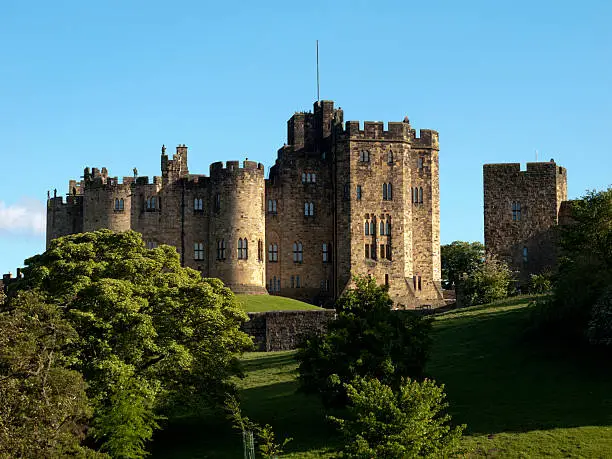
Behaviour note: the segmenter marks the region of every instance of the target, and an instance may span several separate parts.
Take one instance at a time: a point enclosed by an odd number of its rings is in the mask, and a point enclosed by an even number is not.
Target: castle
[[[527,285],[531,274],[537,274],[553,269],[557,261],[557,226],[568,223],[570,204],[567,200],[567,170],[552,161],[527,163],[526,170],[522,170],[519,163],[493,164],[483,165],[484,197],[484,239],[487,253],[496,255],[503,261],[507,262],[511,269],[518,274],[517,282],[521,285]]]
[[[406,307],[442,303],[440,259],[439,156],[438,132],[421,129],[418,136],[406,117],[402,122],[389,122],[386,130],[383,122],[343,122],[343,111],[331,101],[315,101],[313,112],[296,112],[287,123],[287,142],[278,151],[276,162],[265,179],[263,165],[249,160],[211,163],[209,176],[189,173],[187,146],[179,145],[171,160],[162,146],[161,159],[161,177],[140,177],[134,169],[134,177],[110,177],[106,169],[86,168],[82,181],[71,180],[66,201],[55,195],[47,200],[47,242],[64,235],[105,228],[117,231],[135,230],[141,233],[149,249],[161,244],[175,245],[183,265],[199,270],[204,277],[218,277],[236,293],[271,293],[323,305],[331,304],[351,283],[353,275],[371,275],[380,283],[387,284],[393,301]]]

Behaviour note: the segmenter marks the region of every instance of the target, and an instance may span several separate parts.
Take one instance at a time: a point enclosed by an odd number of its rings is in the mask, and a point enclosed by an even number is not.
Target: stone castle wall
[[[567,200],[567,172],[565,168],[557,166],[553,160],[549,162],[527,163],[527,169],[522,172],[519,163],[501,164],[486,164],[483,168],[484,190],[484,236],[487,253],[495,254],[504,261],[508,262],[512,269],[519,273],[519,281],[524,284],[528,282],[531,274],[540,273],[556,265],[556,229],[559,222],[559,212],[563,202]]]

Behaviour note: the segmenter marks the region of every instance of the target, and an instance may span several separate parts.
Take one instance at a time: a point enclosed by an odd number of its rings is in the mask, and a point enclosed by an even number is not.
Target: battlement
[[[546,162],[530,162],[526,163],[526,169],[521,169],[521,163],[506,163],[484,164],[483,167],[483,171],[485,175],[530,175],[536,174],[541,175],[566,175],[566,168],[559,166],[558,167],[554,161],[550,161]]]
[[[431,147],[437,148],[438,144],[438,135],[437,131],[427,129],[423,129],[419,131],[420,136],[416,137],[416,132],[407,121],[401,122],[388,122],[385,130],[385,123],[380,121],[367,121],[363,122],[363,129],[360,121],[346,121],[344,128],[340,130],[350,139],[355,140],[371,140],[410,141],[417,146],[432,148]]]
[[[241,168],[240,161],[229,161],[225,162],[221,161],[215,162],[210,165],[210,175],[211,177],[215,174],[223,173],[223,171],[228,172],[251,171],[259,171],[263,174],[265,169],[263,164],[252,161],[244,160]]]
[[[47,207],[76,206],[81,206],[83,202],[83,195],[68,195],[65,202],[63,196],[58,196],[52,197],[47,200]]]

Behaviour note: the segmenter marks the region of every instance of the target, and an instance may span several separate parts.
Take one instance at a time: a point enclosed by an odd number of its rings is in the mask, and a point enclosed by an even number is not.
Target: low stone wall
[[[321,310],[253,312],[248,313],[249,321],[244,324],[242,328],[244,332],[253,337],[256,350],[264,351],[294,350],[304,337],[314,333],[322,333],[326,328],[328,322],[334,318],[336,311],[323,309]]]

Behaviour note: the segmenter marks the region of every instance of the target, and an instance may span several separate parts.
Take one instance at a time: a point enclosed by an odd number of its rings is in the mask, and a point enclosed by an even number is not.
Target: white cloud
[[[45,234],[46,226],[46,210],[45,206],[41,201],[30,198],[21,198],[18,202],[8,205],[3,201],[0,201],[0,234],[32,235],[41,236]]]

